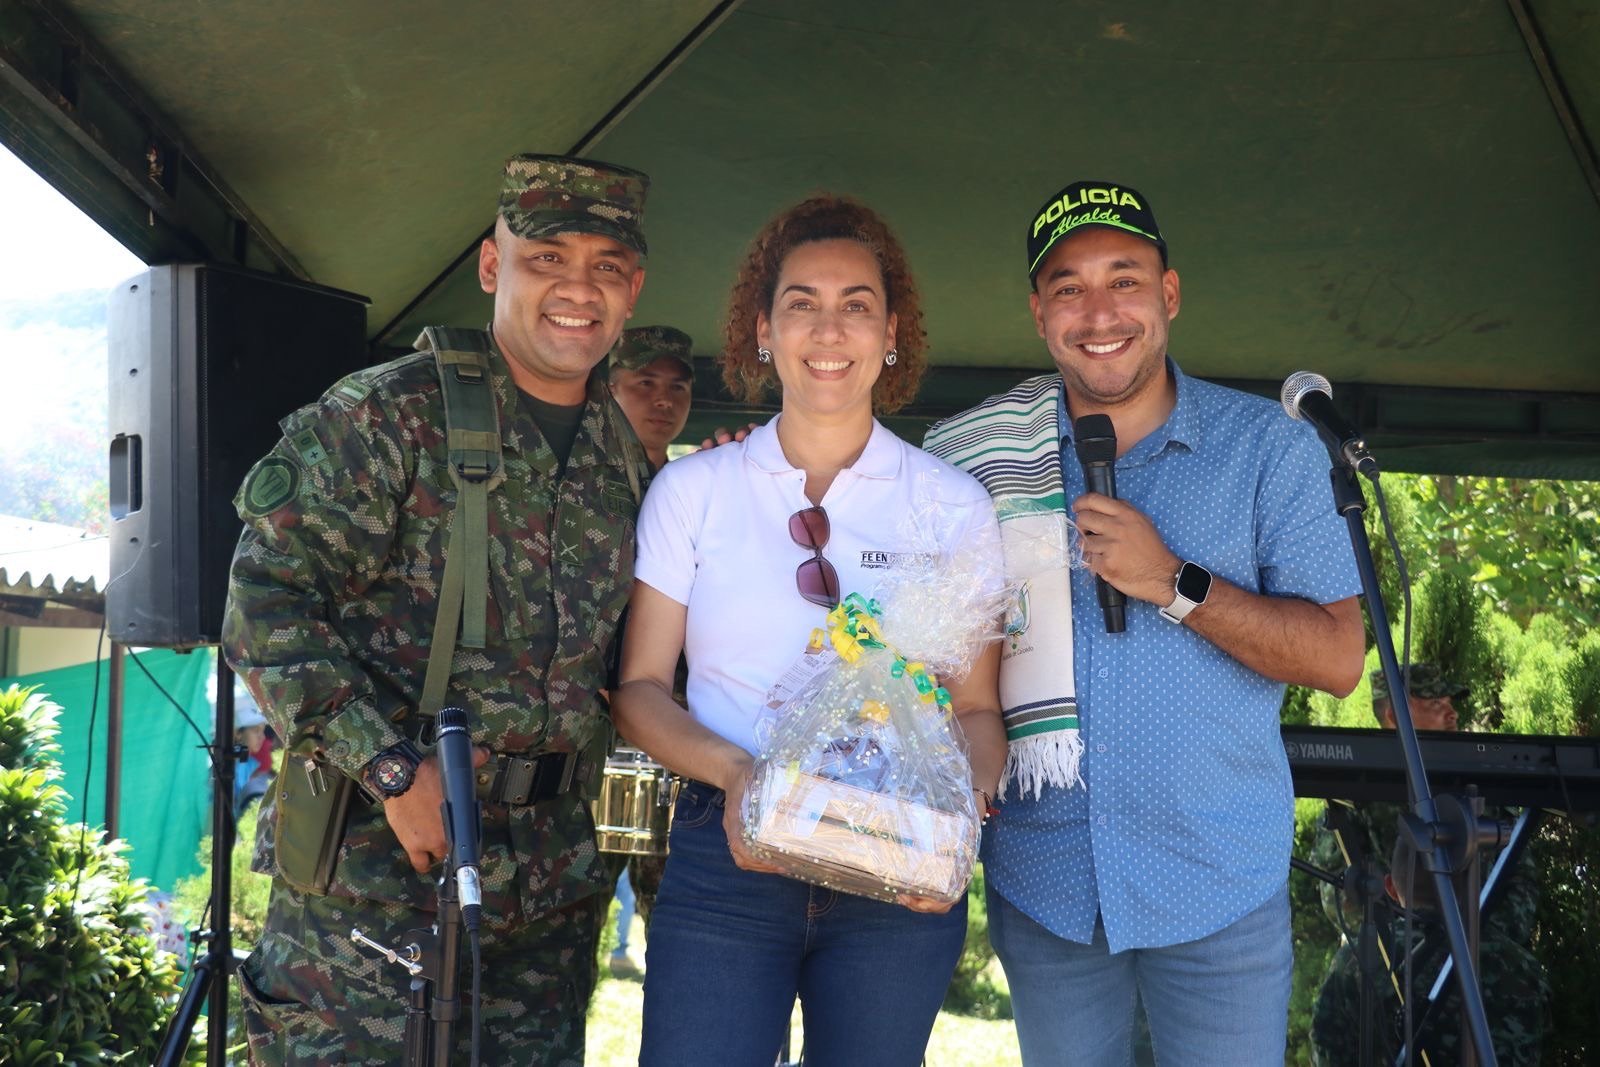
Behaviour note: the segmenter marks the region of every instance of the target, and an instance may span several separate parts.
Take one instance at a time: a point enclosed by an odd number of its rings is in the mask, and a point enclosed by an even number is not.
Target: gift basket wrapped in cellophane
[[[742,809],[744,843],[752,853],[800,880],[889,902],[905,895],[954,902],[966,891],[976,860],[980,825],[965,741],[940,678],[964,676],[985,644],[998,638],[998,619],[1004,606],[999,544],[992,522],[965,529],[959,550],[907,552],[869,596],[851,592],[827,617],[824,627],[814,631],[797,675],[806,679],[775,700]]]

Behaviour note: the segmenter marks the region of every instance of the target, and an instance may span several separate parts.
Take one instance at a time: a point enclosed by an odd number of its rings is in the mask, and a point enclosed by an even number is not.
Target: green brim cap
[[[648,248],[642,229],[642,215],[650,179],[641,172],[601,162],[562,156],[522,154],[507,160],[498,209],[513,234],[528,239],[554,236],[562,232],[591,233],[609,237],[645,256]]]
[[[1098,226],[1122,230],[1151,241],[1159,250],[1164,268],[1167,262],[1167,247],[1146,198],[1132,188],[1099,181],[1079,181],[1068,185],[1043,204],[1031,221],[1027,241],[1028,270],[1030,281],[1034,280],[1049,251],[1064,238],[1084,227]]]
[[[1409,695],[1422,699],[1445,697],[1456,699],[1465,697],[1470,690],[1467,686],[1447,678],[1436,664],[1425,662],[1411,664],[1407,674],[1407,691]],[[1373,700],[1390,700],[1390,692],[1383,671],[1379,670],[1370,673]]]
[[[611,367],[634,371],[640,370],[660,358],[672,358],[678,360],[688,371],[690,378],[694,375],[691,337],[681,330],[668,326],[645,326],[625,330],[610,355]]]

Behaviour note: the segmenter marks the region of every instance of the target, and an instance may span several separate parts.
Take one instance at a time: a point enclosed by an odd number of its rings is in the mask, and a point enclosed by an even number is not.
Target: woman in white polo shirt
[[[809,636],[842,594],[871,591],[877,576],[905,555],[903,515],[936,513],[945,548],[993,531],[990,496],[974,479],[900,440],[874,419],[914,397],[926,361],[919,298],[901,247],[882,219],[854,200],[817,196],[777,216],[757,236],[732,292],[722,364],[729,387],[753,401],[773,386],[782,392],[781,414],[740,441],[668,463],[651,486],[639,520],[636,576],[614,714],[623,735],[689,781],[679,796],[648,945],[641,1064],[771,1065],[780,1046],[797,992],[803,1004],[807,1061],[826,1066],[918,1064],[965,938],[965,900],[951,908],[922,898],[887,904],[784,878],[740,845],[738,812],[756,749],[756,722],[769,689],[803,651]],[[966,679],[944,679],[968,742],[979,811],[987,808],[1005,761],[1005,741],[996,686],[999,644],[991,644]],[[689,663],[687,710],[672,699],[673,673],[681,651]]]

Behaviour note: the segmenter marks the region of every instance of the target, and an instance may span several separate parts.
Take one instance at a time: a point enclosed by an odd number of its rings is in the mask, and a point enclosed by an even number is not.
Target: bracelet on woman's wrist
[[[999,810],[993,803],[992,797],[987,791],[977,787],[973,787],[973,791],[981,798],[982,803],[979,809],[980,823],[986,823],[991,816],[999,814]]]

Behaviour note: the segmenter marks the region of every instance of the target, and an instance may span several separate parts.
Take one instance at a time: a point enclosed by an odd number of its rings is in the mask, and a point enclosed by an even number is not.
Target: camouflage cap
[[[597,161],[551,155],[519,154],[506,162],[498,212],[515,235],[524,238],[548,237],[561,232],[595,233],[612,238],[646,256],[648,248],[640,225],[650,178],[641,172]]]
[[[1469,690],[1467,686],[1447,679],[1436,664],[1423,662],[1411,664],[1407,674],[1407,690],[1409,695],[1423,699],[1446,697],[1457,699],[1467,696]],[[1373,700],[1389,700],[1391,695],[1382,669],[1371,672],[1370,677]]]
[[[688,370],[689,378],[693,378],[692,340],[685,332],[669,326],[657,325],[626,329],[610,354],[610,366],[614,369],[640,370],[659,358],[668,357],[676,359]]]

